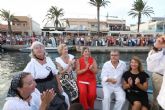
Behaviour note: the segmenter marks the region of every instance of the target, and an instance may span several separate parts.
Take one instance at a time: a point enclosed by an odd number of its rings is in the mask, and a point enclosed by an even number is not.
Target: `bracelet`
[[[153,47],[152,49],[156,52],[163,50],[161,49],[163,48],[159,49],[154,46]]]

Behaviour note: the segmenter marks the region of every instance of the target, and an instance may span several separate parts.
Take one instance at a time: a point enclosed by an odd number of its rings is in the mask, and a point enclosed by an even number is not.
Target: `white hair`
[[[32,58],[36,58],[35,57],[33,50],[36,46],[43,46],[45,54],[46,57],[47,55],[47,51],[46,53],[45,47],[41,42],[37,41],[33,42],[30,48],[31,48],[31,52],[29,56]]]
[[[41,42],[37,41],[36,41],[34,42],[33,42],[30,48],[33,49],[35,48],[33,47],[39,46],[39,45],[44,47],[45,49],[45,47]]]

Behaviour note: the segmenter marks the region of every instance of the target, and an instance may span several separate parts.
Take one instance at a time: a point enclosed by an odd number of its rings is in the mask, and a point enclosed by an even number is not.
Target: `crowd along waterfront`
[[[29,53],[13,52],[7,52],[0,55],[0,92],[0,110],[2,109],[4,101],[5,101],[6,93],[8,89],[10,82],[10,81],[12,77],[15,73],[16,72],[23,70],[26,65],[29,61],[30,60]],[[127,62],[127,64],[128,64],[131,57],[135,55],[139,56],[141,58],[145,71],[146,69],[146,62],[147,52],[143,53],[134,53],[130,52],[132,53],[121,53],[121,60],[123,60]],[[92,53],[92,56],[94,56],[97,62],[99,69],[101,69],[104,62],[107,62],[105,61],[109,60],[109,52],[107,53],[102,53],[98,52],[100,53]],[[48,55],[54,60],[58,55],[58,53],[49,53]],[[76,56],[77,59],[80,55],[80,53],[78,52],[74,52],[70,54],[72,54]],[[149,88],[152,89],[151,83],[150,82]],[[98,77],[98,83],[100,83],[100,79]],[[147,73],[151,74],[148,72],[147,72]]]

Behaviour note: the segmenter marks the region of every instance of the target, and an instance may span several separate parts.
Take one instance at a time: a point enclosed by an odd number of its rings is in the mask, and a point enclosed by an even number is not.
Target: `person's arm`
[[[138,88],[144,91],[147,91],[148,87],[148,82],[147,81],[142,84],[140,83],[136,84]]]
[[[31,73],[31,74],[33,77],[34,79],[36,75],[35,74],[35,70],[34,63],[33,63],[30,61],[26,66],[23,71],[23,72],[27,72]]]
[[[161,51],[156,52],[153,50],[152,49],[149,53],[146,62],[147,60],[147,69],[148,71],[153,72],[164,73],[164,63],[162,62],[165,62],[165,58],[163,54],[163,50]]]
[[[39,110],[47,110],[48,107],[51,101],[52,101],[56,94],[55,94],[53,89],[49,89],[51,90],[47,90],[42,93],[41,98],[41,104]]]
[[[87,65],[84,69],[80,69],[80,64],[78,59],[76,62],[76,73],[78,74],[82,74],[88,70],[88,66],[90,65]]]
[[[93,63],[89,68],[93,73],[97,73],[98,70],[96,60],[95,62],[95,58]]]
[[[107,64],[105,63],[102,68],[101,74],[101,78],[103,82],[111,82],[112,80],[112,79],[108,77],[108,69],[107,71],[108,67],[107,69]]]
[[[55,75],[56,80],[57,80],[59,92],[62,93],[63,92],[63,88],[62,88],[60,80],[58,75]]]
[[[57,62],[55,62],[56,65],[58,69],[58,72],[62,75],[63,75],[67,72],[71,65],[67,65],[69,66],[65,69],[63,69],[63,67]]]
[[[135,85],[140,89],[144,91],[147,91],[148,87],[148,82],[146,78],[146,81],[142,84],[140,83],[140,79],[138,78],[136,78],[135,81]]]
[[[123,89],[129,89],[131,87],[129,83],[127,83],[124,79],[123,83],[122,87],[123,85]]]
[[[165,36],[163,36],[165,35],[161,36],[157,38],[155,43],[151,51],[149,52],[147,60],[147,67],[148,71],[162,73],[160,74],[164,73],[164,69],[165,71],[164,67],[165,59],[164,55],[165,41]]]

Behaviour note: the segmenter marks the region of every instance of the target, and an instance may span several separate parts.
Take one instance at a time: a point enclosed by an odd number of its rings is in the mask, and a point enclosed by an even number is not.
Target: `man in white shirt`
[[[105,62],[102,69],[101,76],[103,88],[103,93],[104,97],[103,102],[103,110],[110,110],[111,96],[113,92],[115,95],[115,102],[116,100],[113,110],[122,110],[123,105],[125,102],[125,93],[123,89],[122,90],[122,86],[121,82],[123,73],[126,71],[126,66],[125,62],[124,62],[120,60],[119,59],[119,51],[115,50],[113,50],[112,52],[111,50],[110,57],[111,59],[109,61]]]
[[[163,81],[158,95],[157,100],[159,105],[164,109],[165,109],[165,74],[164,76],[165,70],[165,49],[164,51],[165,45],[165,36],[160,36],[156,41],[153,48],[149,53],[149,54],[147,58],[147,67],[148,71],[155,72],[160,74],[160,76],[163,76]]]

